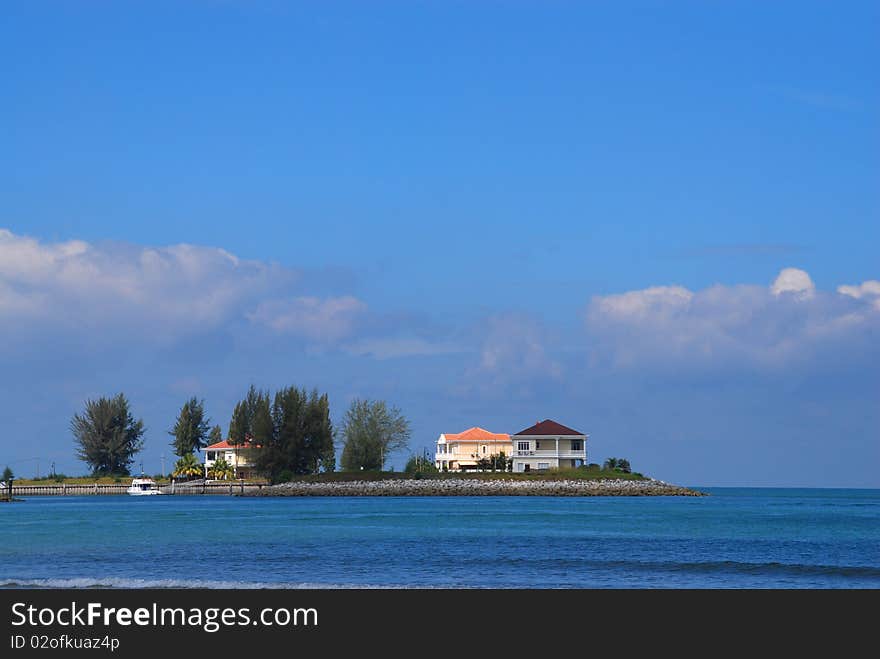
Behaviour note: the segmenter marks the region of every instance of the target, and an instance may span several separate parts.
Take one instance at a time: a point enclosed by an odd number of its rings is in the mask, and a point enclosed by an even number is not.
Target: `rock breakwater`
[[[241,496],[705,496],[702,492],[652,479],[640,480],[592,480],[490,479],[404,479],[365,481],[329,482],[288,482],[246,492]]]

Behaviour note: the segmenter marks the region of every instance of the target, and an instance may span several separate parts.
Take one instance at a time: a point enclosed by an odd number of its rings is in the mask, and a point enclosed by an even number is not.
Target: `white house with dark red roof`
[[[511,436],[513,468],[513,472],[525,472],[555,468],[571,468],[587,464],[587,451],[586,446],[588,435],[558,423],[550,419],[546,419]]]
[[[507,456],[511,455],[512,447],[510,436],[505,433],[494,433],[479,427],[473,427],[459,433],[445,433],[440,435],[436,443],[435,466],[441,470],[457,471],[477,468],[477,464],[480,459],[503,453]]]
[[[223,458],[233,469],[234,478],[250,478],[254,473],[254,451],[261,447],[248,444],[239,446],[230,444],[227,439],[200,449],[205,452],[204,461],[205,478],[217,459]]]

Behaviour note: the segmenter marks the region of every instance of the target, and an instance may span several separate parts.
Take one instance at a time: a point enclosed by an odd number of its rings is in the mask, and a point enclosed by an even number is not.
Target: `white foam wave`
[[[94,588],[121,589],[298,589],[375,589],[398,588],[400,586],[388,586],[361,584],[340,584],[303,582],[299,583],[289,582],[253,582],[188,579],[146,579],[102,576],[98,577],[50,578],[0,578],[0,588],[90,589]]]

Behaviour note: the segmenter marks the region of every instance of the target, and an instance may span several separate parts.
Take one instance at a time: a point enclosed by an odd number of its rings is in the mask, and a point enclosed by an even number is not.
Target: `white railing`
[[[554,449],[528,450],[519,450],[515,451],[515,456],[551,457],[584,457],[586,452],[582,449],[576,449],[574,450],[560,447],[558,451]]]

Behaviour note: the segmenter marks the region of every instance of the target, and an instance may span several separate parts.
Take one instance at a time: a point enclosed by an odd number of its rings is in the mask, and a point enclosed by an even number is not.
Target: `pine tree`
[[[204,407],[204,402],[193,397],[184,403],[178,416],[174,428],[168,432],[175,438],[172,444],[175,454],[181,457],[197,451],[207,445],[207,441],[210,424],[210,420],[205,416]]]
[[[268,395],[257,405],[255,413],[254,441],[262,447],[255,453],[256,469],[274,482],[299,474],[308,474],[320,471],[334,471],[335,465],[334,430],[330,419],[328,398],[326,394],[321,395],[315,390],[310,393],[303,389],[289,387],[276,392],[270,409]],[[266,418],[267,412],[271,412],[270,418]]]
[[[270,406],[270,401],[268,393],[260,395],[259,399],[255,404],[253,416],[251,420],[251,431],[250,433],[253,443],[258,446],[265,446],[272,438],[274,433],[274,429]]]
[[[239,402],[235,406],[229,426],[229,443],[233,445],[244,445],[250,432],[250,422],[247,414],[247,410],[243,402]]]
[[[209,446],[223,441],[222,430],[220,424],[213,426],[209,434]]]
[[[129,403],[124,394],[120,393],[112,398],[100,398],[96,400],[87,400],[83,414],[76,414],[72,419],[70,425],[77,448],[77,457],[88,464],[96,475],[129,474],[134,457],[143,447],[144,424],[142,420],[135,420],[129,409]]]

